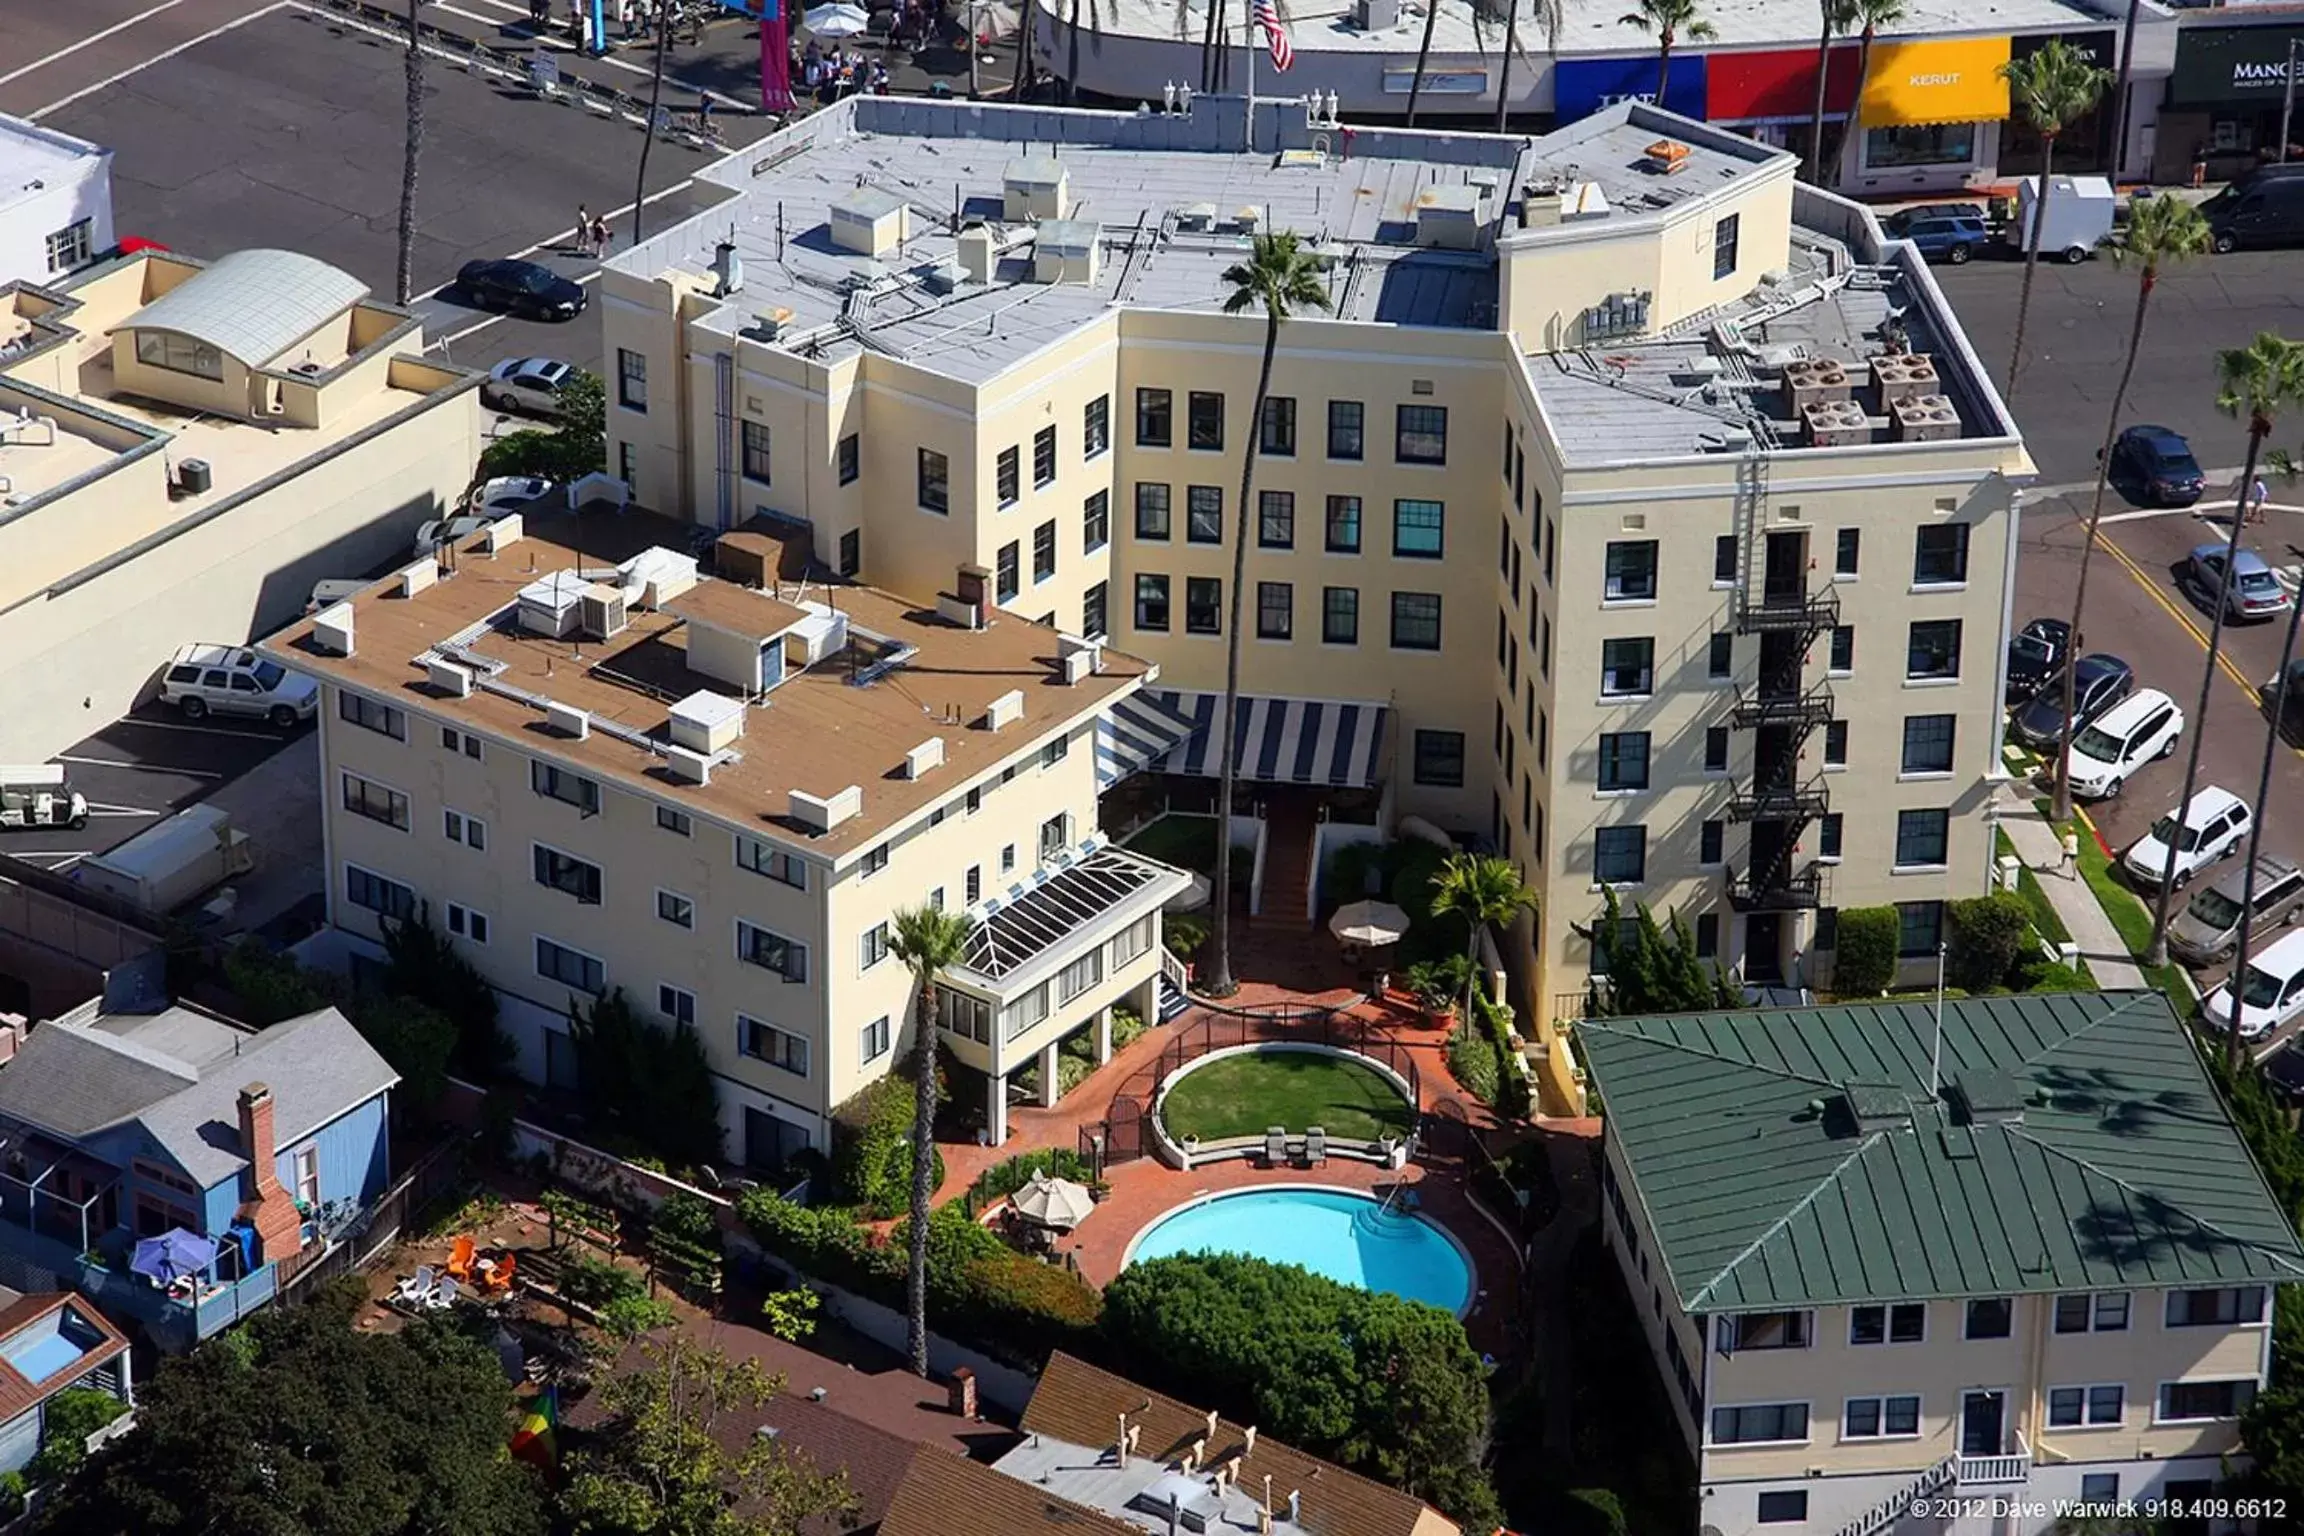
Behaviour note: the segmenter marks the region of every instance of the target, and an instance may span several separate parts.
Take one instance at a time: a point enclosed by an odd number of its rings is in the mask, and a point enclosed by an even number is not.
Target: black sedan
[[[2070,625],[2064,621],[2050,618],[2038,618],[2027,623],[2009,642],[2007,662],[2007,700],[2012,705],[2027,701],[2052,678],[2057,678],[2069,660],[2070,644]]]
[[[2197,503],[2206,487],[2204,473],[2184,436],[2158,425],[2136,425],[2123,431],[2113,445],[2109,468],[2110,478],[2135,499],[2155,506],[2182,507]]]
[[[2135,672],[2123,659],[2105,653],[2091,653],[2074,662],[2075,733],[2134,690]],[[2011,729],[2018,740],[2037,750],[2053,750],[2062,739],[2064,728],[2063,690],[2060,679],[2040,690],[2016,716]]]
[[[472,261],[462,266],[456,283],[464,298],[477,307],[542,320],[570,320],[585,309],[588,296],[580,285],[537,263],[518,259]]]

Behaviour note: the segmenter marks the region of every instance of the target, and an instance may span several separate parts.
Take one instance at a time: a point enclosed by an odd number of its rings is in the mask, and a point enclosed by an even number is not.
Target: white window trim
[[[2263,1282],[2251,1282],[2230,1286],[2180,1286],[2164,1291],[2161,1311],[2163,1332],[2185,1332],[2208,1328],[2261,1329],[2270,1326],[2269,1320],[2276,1309],[2272,1299],[2274,1288]],[[2186,1323],[2170,1321],[2170,1311],[2177,1296],[2200,1291],[2237,1291],[2256,1288],[2261,1294],[2258,1318],[2252,1321]],[[2133,1327],[2133,1306],[2131,1316]]]
[[[694,899],[680,892],[666,888],[658,887],[655,892],[656,903],[655,912],[658,919],[688,931],[694,931],[696,927],[697,904]],[[666,915],[663,909],[662,902],[664,897],[670,897],[677,901],[686,903],[688,910],[688,921],[683,923]]]
[[[656,1010],[660,1017],[693,1027],[697,1016],[697,999],[694,991],[669,982],[660,982]],[[666,992],[686,998],[689,1005],[688,1018],[684,1020],[675,1012],[668,1012],[663,1007]]]
[[[893,1051],[894,1036],[892,1015],[885,1014],[867,1023],[859,1028],[859,1062],[869,1064],[891,1055]],[[878,1051],[869,1051],[866,1046],[876,1031],[886,1036]]]
[[[460,902],[448,902],[445,908],[445,918],[451,925],[455,922],[455,914],[462,912],[466,931],[461,934],[454,932],[453,926],[449,929],[451,937],[485,947],[492,945],[493,919],[489,914]],[[471,931],[471,921],[476,918],[488,929],[488,937],[475,936]]]
[[[487,852],[492,846],[488,821],[453,806],[444,806],[442,810],[443,818],[443,835],[451,842],[478,852]],[[460,833],[448,832],[447,817],[456,817],[462,829]],[[480,839],[475,843],[471,837],[471,830],[474,826],[480,830]]]
[[[804,1033],[738,1010],[734,1015],[737,1035],[737,1054],[739,1058],[805,1081],[813,1077],[814,1042]],[[749,1025],[800,1042],[803,1066],[796,1070],[775,1059],[749,1052],[744,1048]]]
[[[795,939],[778,929],[740,917],[733,919],[732,935],[735,956],[739,963],[777,975],[788,984],[795,984],[787,973],[772,970],[751,959],[747,953],[743,935],[746,928],[780,939],[788,945],[798,945],[805,954],[813,948],[807,941]],[[803,969],[805,974],[797,984],[808,984],[813,978],[808,962],[804,961]]]
[[[597,861],[540,840],[532,840],[532,851],[540,850],[594,869],[599,875],[600,897],[599,902],[587,903],[575,894],[536,878],[533,851],[529,862],[530,882],[585,905],[605,905],[607,893],[606,871],[604,866]]]
[[[340,768],[340,792],[354,782],[399,796],[406,805],[408,825],[404,827],[385,820],[369,816],[344,804],[341,794],[336,808],[345,814],[374,825],[379,825],[403,835],[413,835],[415,798],[391,783],[348,768]]]
[[[893,935],[886,920],[863,929],[858,937],[859,972],[868,972],[891,958]],[[878,958],[868,958],[870,941],[875,933],[882,934]]]
[[[2050,1303],[2050,1337],[2080,1337],[2097,1333],[2125,1333],[2135,1331],[2135,1292],[2073,1292],[2059,1293]],[[2085,1326],[2075,1330],[2061,1330],[2055,1326],[2055,1302],[2067,1296],[2079,1296],[2087,1298],[2088,1308]],[[2120,1328],[2099,1327],[2097,1320],[2097,1305],[2100,1299],[2112,1296],[2124,1297],[2128,1302],[2126,1320]]]
[[[1791,1446],[1805,1446],[1813,1443],[1815,1418],[1813,1400],[1783,1400],[1739,1403],[1706,1404],[1702,1427],[1704,1449],[1730,1452]],[[1787,1406],[1800,1406],[1804,1409],[1809,1432],[1806,1436],[1796,1439],[1719,1441],[1713,1438],[1711,1423],[1712,1416],[1717,1410],[1765,1407],[1781,1408]]]
[[[1923,1394],[1915,1392],[1860,1393],[1844,1399],[1838,1424],[1837,1442],[1844,1444],[1870,1444],[1878,1442],[1915,1441],[1923,1438],[1922,1424],[1925,1405]],[[1854,1401],[1870,1401],[1880,1404],[1881,1422],[1885,1427],[1887,1403],[1897,1399],[1911,1399],[1916,1406],[1915,1428],[1907,1432],[1891,1432],[1884,1427],[1877,1433],[1866,1435],[1850,1433],[1847,1427],[1847,1409]]]
[[[2014,1296],[1970,1297],[1963,1303],[1960,1316],[1960,1341],[1965,1342],[1979,1342],[1996,1343],[2005,1342],[2016,1337],[2017,1323]],[[2001,1334],[1979,1336],[1969,1333],[1969,1308],[1975,1301],[2004,1300],[2010,1303],[2010,1319],[2008,1332]],[[2002,1388],[1983,1389],[1976,1390],[2006,1391]]]
[[[2041,1427],[2060,1433],[2112,1431],[2127,1427],[2129,1400],[2126,1382],[2096,1382],[2092,1383],[2050,1383],[2042,1388],[2041,1405]],[[2076,1390],[2082,1394],[2082,1420],[2073,1424],[2056,1424],[2050,1419],[2052,1392]],[[2088,1418],[2090,1393],[2105,1388],[2117,1388],[2121,1393],[2121,1412],[2117,1418],[2107,1421],[2095,1421]]]
[[[540,979],[551,981],[556,985],[565,986],[576,985],[550,976],[542,971],[539,945],[549,943],[560,949],[596,963],[600,966],[602,975],[602,990],[599,996],[606,996],[612,985],[610,968],[604,958],[547,934],[537,933],[532,936],[531,957],[533,973]]]

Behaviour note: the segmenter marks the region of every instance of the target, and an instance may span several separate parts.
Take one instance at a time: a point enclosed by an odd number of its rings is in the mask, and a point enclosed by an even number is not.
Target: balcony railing
[[[1856,1519],[1841,1527],[1835,1536],[1878,1536],[1898,1523],[1917,1500],[1933,1495],[1954,1482],[1958,1457],[1949,1457],[1929,1468],[1911,1483],[1881,1501]]]
[[[1834,700],[1829,686],[1819,685],[1805,692],[1755,691],[1741,694],[1731,716],[1731,725],[1738,729],[1749,729],[1767,726],[1791,726],[1812,729],[1829,722],[1834,716]]]
[[[2024,1484],[2029,1481],[2031,1458],[2027,1444],[2021,1434],[2009,1435],[2009,1450],[1997,1455],[1961,1455],[1956,1458],[1955,1482],[1962,1487]]]
[[[1819,869],[1813,864],[1795,873],[1782,864],[1770,870],[1737,872],[1732,866],[1728,872],[1728,894],[1732,908],[1741,912],[1761,912],[1812,909],[1821,905],[1822,877]]]
[[[1823,777],[1819,776],[1804,783],[1794,783],[1787,777],[1754,784],[1752,788],[1731,797],[1728,806],[1728,819],[1738,822],[1773,820],[1807,821],[1822,815],[1830,808],[1830,798]]]
[[[1828,589],[1820,593],[1798,592],[1765,592],[1756,601],[1749,598],[1738,605],[1736,618],[1737,632],[1748,635],[1776,632],[1820,633],[1838,624],[1840,611],[1838,593]]]

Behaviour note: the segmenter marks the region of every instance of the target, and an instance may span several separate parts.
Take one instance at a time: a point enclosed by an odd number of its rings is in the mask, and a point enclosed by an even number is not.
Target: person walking
[[[2261,523],[2264,519],[2269,492],[2266,482],[2259,475],[2249,487],[2244,521],[2252,524]]]
[[[2068,825],[2061,836],[2061,847],[2062,857],[2060,871],[2067,879],[2076,877],[2079,844],[2076,830]]]
[[[604,216],[595,216],[591,225],[592,254],[603,261],[608,257],[612,234],[609,224]]]
[[[575,220],[575,245],[577,255],[592,255],[594,222],[587,205],[580,203]]]

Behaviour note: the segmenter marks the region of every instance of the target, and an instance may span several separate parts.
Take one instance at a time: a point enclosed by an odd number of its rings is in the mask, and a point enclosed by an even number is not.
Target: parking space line
[[[136,763],[66,754],[60,754],[53,760],[83,766],[97,766],[128,771],[172,774],[189,778],[220,780],[226,777],[222,773],[168,765]]]
[[[162,814],[160,810],[88,801],[88,811],[91,817],[156,817]]]
[[[241,740],[285,742],[288,738],[257,730],[246,730],[216,725],[204,725],[180,720],[127,718],[115,723],[119,726],[199,734]]]
[[[184,0],[163,0],[150,8],[0,76],[1,86],[127,29],[144,20],[181,4]]]
[[[175,56],[225,33],[289,7],[294,0],[273,0],[272,4],[217,26],[175,45],[144,61],[26,114],[28,120],[36,121],[73,103],[112,86],[155,64]]]

